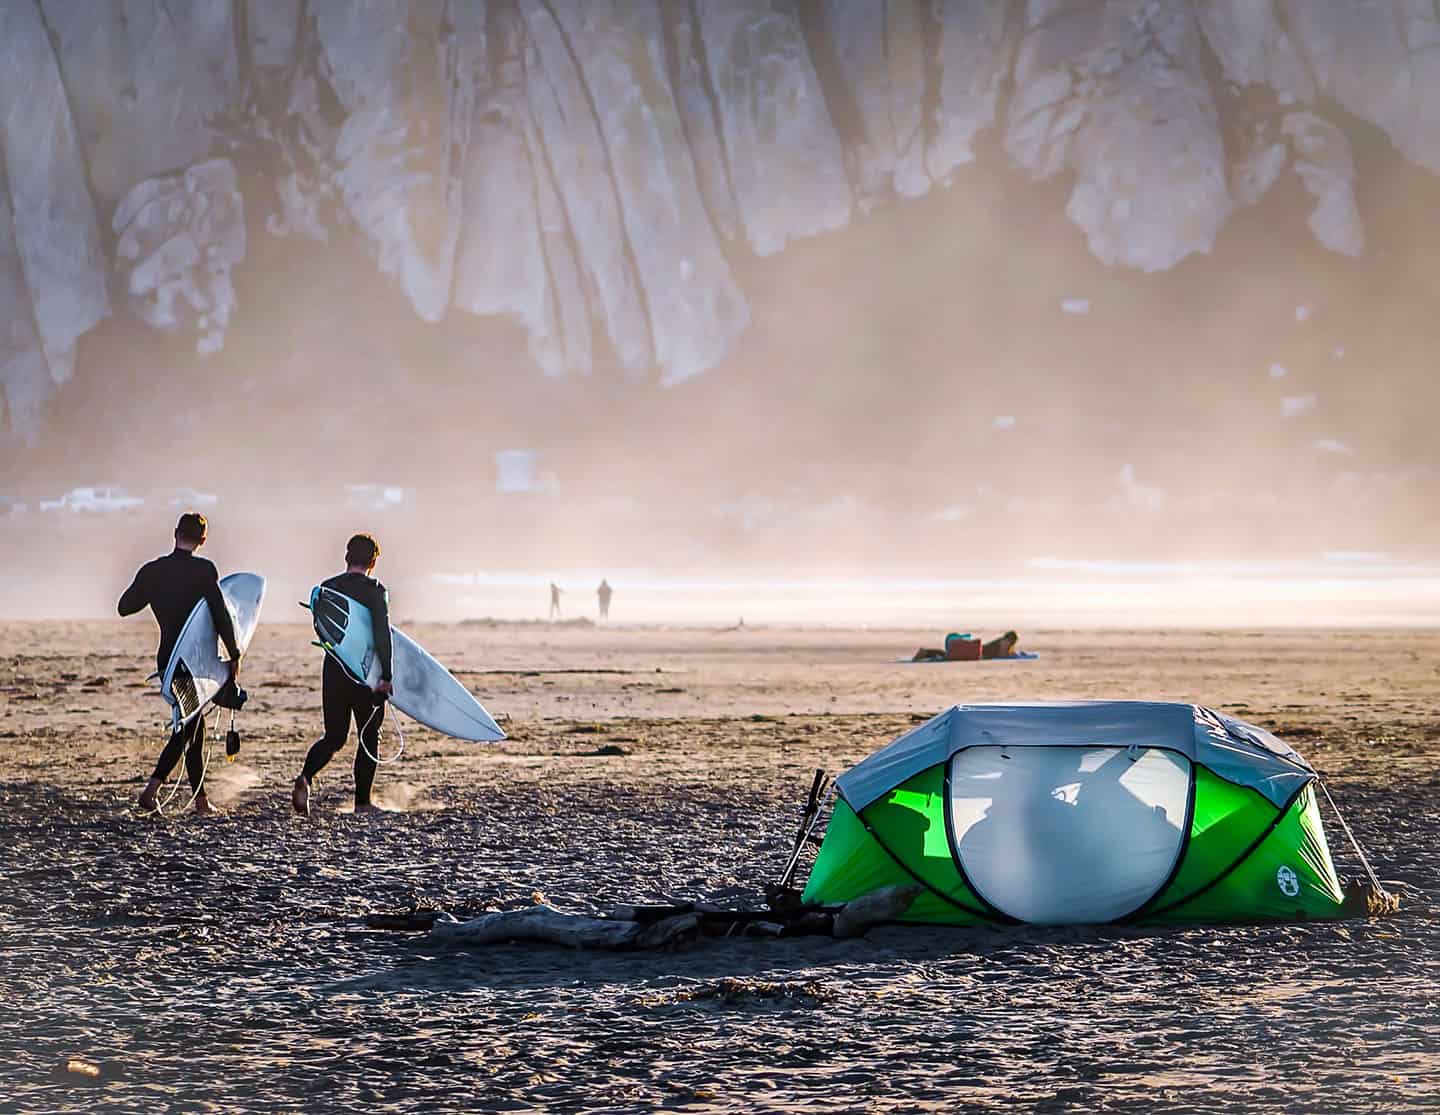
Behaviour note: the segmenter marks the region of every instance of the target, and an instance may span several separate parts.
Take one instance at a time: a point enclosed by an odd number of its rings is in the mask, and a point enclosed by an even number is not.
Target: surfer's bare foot
[[[301,775],[295,779],[292,791],[292,809],[299,815],[308,816],[310,811],[310,782]]]
[[[196,796],[194,803],[194,809],[197,815],[214,815],[218,813],[218,810],[210,804],[208,796],[202,792]]]
[[[357,803],[354,807],[354,814],[360,814],[379,813],[383,811],[380,807],[372,803]]]
[[[139,809],[148,812],[152,812],[156,809],[157,795],[161,785],[160,781],[152,777],[147,783],[138,800]]]

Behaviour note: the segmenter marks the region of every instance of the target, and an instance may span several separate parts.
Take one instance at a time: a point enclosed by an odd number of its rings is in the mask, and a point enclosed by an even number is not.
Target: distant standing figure
[[[613,595],[613,591],[607,580],[602,578],[602,581],[598,587],[597,592],[599,607],[599,618],[608,620],[610,602]]]
[[[550,586],[550,610],[549,617],[552,621],[560,616],[560,597],[562,591],[558,585],[551,581]]]

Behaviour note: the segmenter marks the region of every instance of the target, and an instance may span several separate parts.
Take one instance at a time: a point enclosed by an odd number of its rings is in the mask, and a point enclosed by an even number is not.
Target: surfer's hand
[[[229,671],[229,677],[232,682],[237,680],[240,668],[240,658],[233,658],[228,661]]]
[[[390,695],[393,693],[393,686],[390,680],[380,680],[375,687],[375,692],[379,694]]]

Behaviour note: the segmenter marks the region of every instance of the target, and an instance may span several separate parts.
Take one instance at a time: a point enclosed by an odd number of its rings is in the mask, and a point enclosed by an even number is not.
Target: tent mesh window
[[[993,907],[1018,920],[1034,924],[1117,921],[1141,909],[1170,877],[1182,851],[1189,806],[1191,765],[1185,757],[1161,748],[1016,747],[982,746],[959,751],[950,761],[949,802],[955,857],[974,889]]]

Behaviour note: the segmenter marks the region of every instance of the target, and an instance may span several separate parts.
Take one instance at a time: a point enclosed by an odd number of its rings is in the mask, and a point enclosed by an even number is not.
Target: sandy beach
[[[1440,707],[1440,631],[1022,632],[1037,661],[912,666],[898,661],[940,635],[915,631],[605,629],[546,625],[421,625],[411,632],[480,696],[512,737],[497,747],[454,743],[409,723],[405,757],[378,775],[381,816],[348,813],[350,745],[320,779],[314,817],[291,816],[287,789],[320,725],[319,656],[304,625],[263,624],[246,660],[242,753],[228,764],[218,743],[208,777],[221,817],[142,818],[132,805],[163,741],[149,622],[0,622],[0,994],[0,1110],[648,1109],[952,1110],[958,1108],[1328,1111],[1421,1108],[1440,1103]],[[781,868],[812,769],[841,770],[948,703],[1061,697],[1136,697],[1198,701],[1270,727],[1320,770],[1383,879],[1398,883],[1404,908],[1394,919],[1291,926],[973,931],[881,927],[860,940],[710,940],[671,951],[612,954],[518,945],[441,952],[417,936],[366,931],[364,916],[422,904],[468,915],[545,901],[574,912],[602,912],[618,903],[693,899],[752,904]],[[1329,841],[1344,874],[1359,867],[1328,811]],[[73,1057],[99,1072],[67,1071]]]

